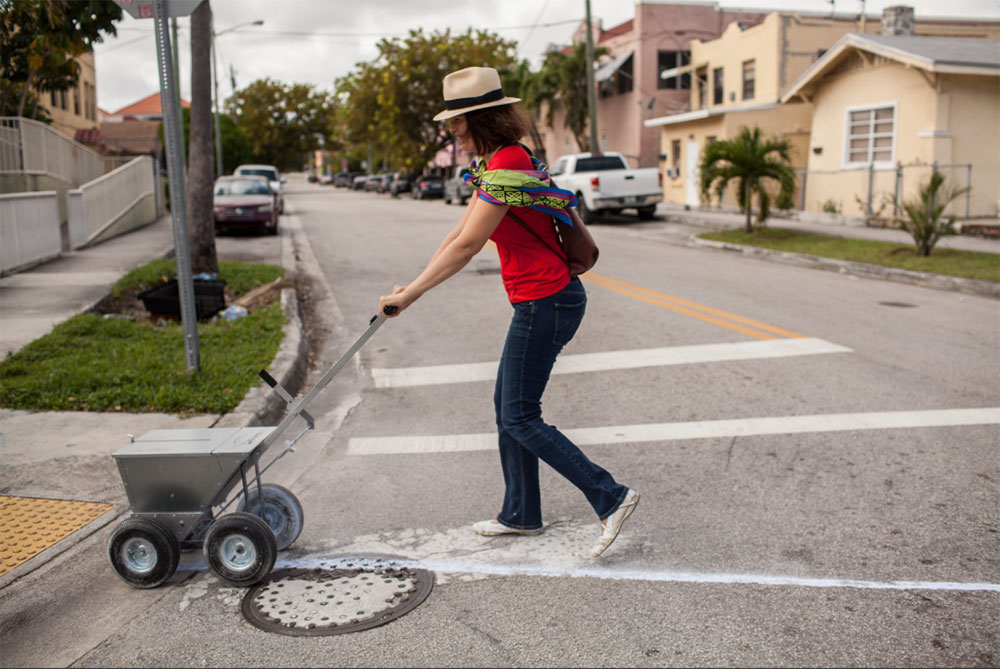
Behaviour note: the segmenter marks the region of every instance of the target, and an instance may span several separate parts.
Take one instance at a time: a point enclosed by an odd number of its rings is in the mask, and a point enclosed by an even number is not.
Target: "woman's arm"
[[[453,230],[448,233],[432,257],[432,260],[438,256],[461,232],[465,225],[475,204],[478,199],[477,197],[472,197],[467,205],[459,222]]]
[[[398,308],[394,315],[398,315],[427,291],[454,275],[464,267],[483,247],[506,213],[509,207],[505,205],[495,205],[474,197],[460,223],[446,238],[422,273],[413,281],[405,287],[395,287],[393,295],[381,296],[379,313],[384,313],[384,307],[391,306]]]

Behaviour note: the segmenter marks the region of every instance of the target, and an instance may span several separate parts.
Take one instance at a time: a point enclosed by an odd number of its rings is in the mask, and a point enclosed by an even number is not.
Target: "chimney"
[[[911,36],[915,35],[915,27],[914,8],[909,6],[898,5],[887,7],[883,10],[881,30],[881,35],[900,36]]]

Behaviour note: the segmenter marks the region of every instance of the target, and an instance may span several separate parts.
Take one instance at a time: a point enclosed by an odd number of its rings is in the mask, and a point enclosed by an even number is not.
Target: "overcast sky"
[[[287,83],[304,83],[332,91],[334,80],[351,72],[357,63],[373,59],[378,54],[376,45],[381,37],[405,36],[410,29],[423,28],[425,33],[450,28],[454,34],[483,27],[519,44],[518,57],[527,58],[536,66],[549,43],[567,44],[571,33],[585,13],[585,0],[280,0],[211,0],[217,34],[261,18],[263,26],[242,26],[217,37],[220,98],[231,95],[230,68],[234,70],[237,87],[243,87],[258,79],[267,78]],[[118,25],[118,35],[95,47],[98,105],[110,113],[159,91],[152,20],[136,20],[127,14]],[[1000,17],[1000,0],[910,0],[917,16]],[[731,0],[719,3],[724,7],[830,12],[831,0]],[[630,0],[590,0],[592,16],[607,29],[634,18],[634,3]],[[189,100],[189,18],[179,19],[182,96]],[[834,0],[837,14],[856,15],[863,4],[858,0]],[[866,14],[880,14],[884,6],[903,3],[898,0],[866,0]]]

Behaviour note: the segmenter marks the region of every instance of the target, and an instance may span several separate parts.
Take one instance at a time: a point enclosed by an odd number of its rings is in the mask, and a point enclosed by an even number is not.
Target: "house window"
[[[51,90],[53,91],[50,91],[50,105],[54,110],[57,106],[57,93],[55,90]]]
[[[80,95],[78,86],[74,86],[73,91],[73,100],[74,114],[78,116],[80,115]]]
[[[84,82],[84,110],[85,118],[89,120],[91,119],[91,101],[90,86],[88,82]]]
[[[619,68],[616,74],[616,93],[621,94],[633,91],[633,58],[630,56]]]
[[[67,107],[67,101],[66,90],[62,90],[60,93],[60,108],[66,111]]]
[[[713,104],[718,105],[723,104],[724,100],[723,73],[723,67],[713,68]]]
[[[671,147],[671,154],[672,166],[675,168],[679,168],[680,165],[681,141],[676,139],[672,140]]]
[[[658,57],[657,80],[657,88],[662,90],[667,89],[678,89],[689,90],[691,87],[691,77],[689,73],[679,75],[666,78],[661,76],[664,71],[671,70],[678,67],[687,66],[690,62],[690,51],[658,51]]]
[[[895,104],[869,108],[853,108],[847,110],[847,138],[846,165],[864,165],[871,164],[892,166],[894,158],[895,134]]]
[[[742,99],[747,100],[753,99],[755,95],[755,60],[743,61],[742,70],[743,76]]]

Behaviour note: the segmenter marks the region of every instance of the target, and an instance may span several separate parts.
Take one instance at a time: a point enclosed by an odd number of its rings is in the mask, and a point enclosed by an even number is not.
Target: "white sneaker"
[[[501,523],[497,519],[480,521],[473,524],[472,528],[475,533],[484,536],[496,536],[508,534],[523,535],[539,535],[543,530],[543,528],[533,529],[519,529],[507,526]]]
[[[630,488],[616,511],[604,522],[601,535],[593,548],[591,555],[596,558],[606,550],[617,537],[625,521],[635,509],[639,501],[639,494]]]

